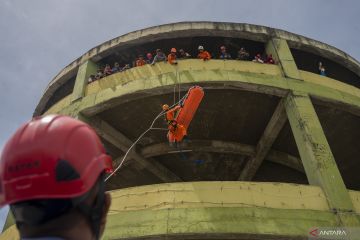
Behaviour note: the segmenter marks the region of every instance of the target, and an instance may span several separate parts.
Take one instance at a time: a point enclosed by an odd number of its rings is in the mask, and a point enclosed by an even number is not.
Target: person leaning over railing
[[[209,52],[204,50],[204,48],[201,44],[198,48],[199,53],[198,54],[198,58],[203,60],[206,61],[211,59],[211,56]]]
[[[136,61],[136,67],[142,66],[146,64],[146,60],[145,62],[143,55],[141,53]]]
[[[227,59],[231,59],[231,55],[226,51],[226,47],[225,46],[221,46],[220,49],[220,53],[219,58],[224,60]]]
[[[180,49],[179,52],[179,59],[186,59],[191,57],[192,56],[188,53],[183,50],[185,49]]]
[[[153,65],[157,62],[165,62],[167,61],[167,57],[166,56],[162,51],[161,49],[157,49],[156,52],[156,54],[151,65]]]
[[[243,60],[248,61],[249,59],[249,54],[245,49],[244,47],[241,47],[239,51],[238,50],[237,60]]]
[[[118,62],[115,62],[113,69],[112,67],[112,72],[115,73],[121,71],[121,70],[120,66]]]
[[[169,54],[167,59],[169,64],[176,65],[178,63],[177,60],[176,51],[177,53],[176,48],[171,48],[171,50],[170,54]]]

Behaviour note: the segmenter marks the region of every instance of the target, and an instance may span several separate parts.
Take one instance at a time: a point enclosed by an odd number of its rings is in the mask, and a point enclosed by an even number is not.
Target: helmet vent
[[[55,172],[56,170],[56,180],[59,181],[69,181],[81,178],[79,174],[68,161],[60,159],[57,164],[56,167]]]

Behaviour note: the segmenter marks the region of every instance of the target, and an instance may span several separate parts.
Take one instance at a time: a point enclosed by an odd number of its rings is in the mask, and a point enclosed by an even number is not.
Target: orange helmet
[[[164,104],[162,107],[163,110],[165,111],[169,109],[169,105],[168,104]]]
[[[176,48],[171,48],[171,53],[176,53],[177,52]]]

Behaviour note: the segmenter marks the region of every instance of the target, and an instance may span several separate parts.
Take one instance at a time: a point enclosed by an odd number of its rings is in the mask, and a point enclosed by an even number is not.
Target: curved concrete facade
[[[118,173],[107,182],[107,189],[112,191],[113,202],[104,239],[308,239],[310,229],[318,227],[360,227],[360,177],[358,173],[360,153],[360,99],[360,65],[357,61],[338,49],[308,38],[283,31],[249,24],[198,22],[186,22],[159,26],[137,31],[121,36],[92,49],[62,70],[50,83],[33,115],[58,113],[73,116],[90,124],[99,134],[117,166],[128,148],[151,123],[160,110],[163,103],[172,103],[184,95],[190,86],[199,85],[204,88],[205,96],[189,129],[190,143],[182,148],[182,153],[168,146],[164,130],[153,131],[143,137]],[[277,65],[260,64],[249,61],[211,59],[206,62],[196,59],[180,60],[176,67],[166,63],[142,66],[116,73],[87,85],[87,78],[102,64],[118,58],[122,54],[128,56],[133,49],[171,45],[179,37],[184,42],[209,40],[215,46],[224,39],[232,46],[243,43],[274,56]],[[314,73],[304,61],[317,55],[320,60],[329,59],[328,64],[338,71],[327,77]],[[70,86],[66,81],[75,78],[70,94],[54,100],[54,96],[62,89]],[[3,233],[0,239],[16,236],[14,226]],[[166,128],[165,124],[158,120],[155,127]]]
[[[57,74],[47,87],[33,115],[42,114],[45,106],[51,95],[68,80],[72,77],[75,76],[79,66],[88,60],[96,62],[117,51],[141,44],[143,43],[160,39],[167,39],[181,37],[206,36],[218,36],[247,39],[265,43],[270,39],[275,37],[286,40],[289,45],[289,47],[302,50],[309,52],[314,52],[322,56],[333,59],[337,63],[346,67],[359,76],[360,76],[360,63],[356,60],[344,52],[336,48],[324,43],[299,35],[282,30],[257,25],[238,23],[212,22],[179,22],[181,23],[166,24],[136,31],[117,37],[91,49],[86,53],[71,63]]]

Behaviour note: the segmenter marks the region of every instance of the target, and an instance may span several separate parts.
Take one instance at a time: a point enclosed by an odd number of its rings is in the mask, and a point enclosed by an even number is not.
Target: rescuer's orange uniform
[[[146,61],[143,59],[138,59],[136,62],[136,66],[139,67],[137,66],[142,66],[146,64]]]
[[[182,125],[175,122],[172,123],[174,124],[169,124],[168,128],[169,130],[168,138],[170,142],[181,142],[186,135],[187,135],[187,131],[185,127]]]
[[[166,111],[165,118],[168,125],[169,132],[168,133],[168,138],[169,142],[179,142],[187,135],[187,131],[185,127],[181,124],[178,124],[176,120],[175,119],[175,113],[182,107],[178,105],[174,107],[171,109],[168,108],[170,107],[166,104],[164,105],[163,106],[163,110]]]
[[[200,59],[206,60],[210,60],[211,58],[211,56],[209,52],[207,51],[201,51],[203,52],[199,52],[198,57]]]
[[[174,122],[175,116],[175,112],[181,108],[178,104],[177,106],[171,109],[167,110],[166,115],[166,120],[169,125],[173,120]]]
[[[173,64],[177,64],[176,57],[176,55],[172,53],[171,52],[168,56],[167,61],[168,59],[168,63]]]

